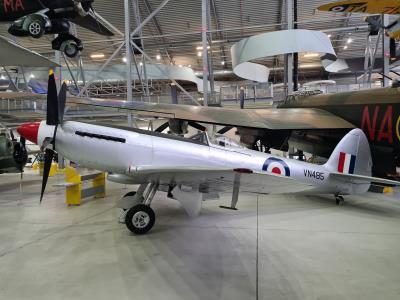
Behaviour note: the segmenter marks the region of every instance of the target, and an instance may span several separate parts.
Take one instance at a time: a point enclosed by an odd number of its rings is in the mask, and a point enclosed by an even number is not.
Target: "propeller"
[[[60,91],[59,95],[57,95],[57,89],[54,74],[52,70],[49,75],[48,85],[47,104],[46,124],[55,126],[54,131],[52,137],[46,137],[40,149],[45,149],[44,160],[44,166],[42,184],[41,190],[40,203],[42,202],[43,197],[46,187],[48,180],[49,175],[52,162],[55,155],[55,149],[57,130],[59,125],[62,125],[63,121],[66,99],[66,95],[67,87],[64,81]],[[50,144],[53,147],[49,148]]]

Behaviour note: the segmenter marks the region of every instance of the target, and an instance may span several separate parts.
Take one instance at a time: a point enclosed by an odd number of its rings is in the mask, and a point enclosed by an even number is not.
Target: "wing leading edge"
[[[118,100],[94,99],[89,99],[74,97],[68,97],[67,101],[68,105],[72,104],[90,106],[114,110],[128,110],[142,116],[177,119],[226,126],[276,130],[298,130],[302,129],[306,130],[319,129],[353,129],[354,125],[343,119],[331,113],[321,109],[310,108],[250,109],[239,109],[172,104],[163,104],[139,102],[130,102]],[[0,99],[37,100],[45,100],[44,96],[25,93],[0,93]]]
[[[279,130],[312,129],[353,129],[354,125],[343,119],[335,115],[324,110],[311,108],[259,109],[255,109],[243,110],[227,108],[169,104],[163,104],[136,102],[117,101],[97,99],[84,99],[75,97],[70,99],[70,103],[115,109],[121,109],[133,111],[140,115],[156,117],[171,118],[227,126]]]

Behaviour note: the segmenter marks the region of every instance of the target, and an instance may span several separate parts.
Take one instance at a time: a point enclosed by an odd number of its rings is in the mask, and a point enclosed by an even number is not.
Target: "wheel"
[[[335,196],[336,204],[337,205],[339,205],[344,202],[344,198],[341,196]]]
[[[27,27],[29,34],[34,38],[39,38],[43,35],[44,31],[44,24],[41,20],[37,19],[31,20]]]
[[[143,204],[138,204],[129,209],[126,215],[125,222],[127,227],[132,233],[140,235],[147,233],[153,226],[155,222],[155,216],[154,212],[150,207]]]
[[[73,58],[77,56],[79,51],[78,44],[77,46],[76,42],[69,40],[65,41],[61,44],[60,50],[63,51],[66,56],[70,58]]]

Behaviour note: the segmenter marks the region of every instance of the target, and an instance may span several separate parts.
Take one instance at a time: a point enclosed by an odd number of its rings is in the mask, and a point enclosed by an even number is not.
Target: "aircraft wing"
[[[101,35],[107,36],[111,36],[115,35],[113,33],[102,20],[102,18],[98,17],[95,12],[90,11],[87,15],[83,17],[79,16],[70,20],[72,22],[84,28],[97,33]]]
[[[1,54],[0,57],[0,66],[11,66],[34,67],[55,67],[59,66],[59,65],[47,58],[39,54],[21,46],[12,41],[0,36],[0,49]]]
[[[94,107],[117,110],[129,110],[141,116],[166,118],[183,120],[227,126],[277,130],[290,130],[333,129],[350,129],[355,128],[353,124],[325,110],[310,108],[250,109],[239,109],[185,105],[138,102],[130,102],[119,100],[91,99],[72,97],[68,97],[67,104],[86,105]],[[27,93],[0,93],[0,99],[37,100],[45,100],[46,96]]]
[[[335,2],[320,6],[317,10],[324,11],[337,12],[358,13],[381,14],[400,14],[400,6],[398,0],[368,0],[364,1],[354,0],[346,1]]]
[[[291,193],[300,192],[312,189],[312,185],[306,184],[289,177],[277,175],[265,172],[256,172],[251,170],[215,168],[210,168],[198,166],[190,166],[186,167],[159,167],[155,168],[151,167],[138,167],[128,175],[136,182],[141,179],[144,182],[157,182],[160,184],[169,184],[173,183],[178,185],[193,186],[198,187],[200,185],[210,193],[232,192],[234,181],[240,181],[240,193],[274,194]]]
[[[139,115],[155,117],[170,118],[212,124],[228,126],[278,130],[305,129],[349,129],[354,128],[354,125],[343,119],[335,115],[324,110],[311,108],[259,109],[233,109],[217,107],[208,107],[200,106],[137,102],[115,101],[111,100],[75,98],[68,98],[69,103],[107,108],[129,110]]]

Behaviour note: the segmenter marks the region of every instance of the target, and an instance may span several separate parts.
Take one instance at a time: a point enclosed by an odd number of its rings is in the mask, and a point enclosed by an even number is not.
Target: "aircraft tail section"
[[[372,165],[372,161],[369,143],[363,131],[359,129],[353,129],[341,140],[334,150],[328,161],[325,165],[326,168],[333,173],[353,175],[371,176]]]

